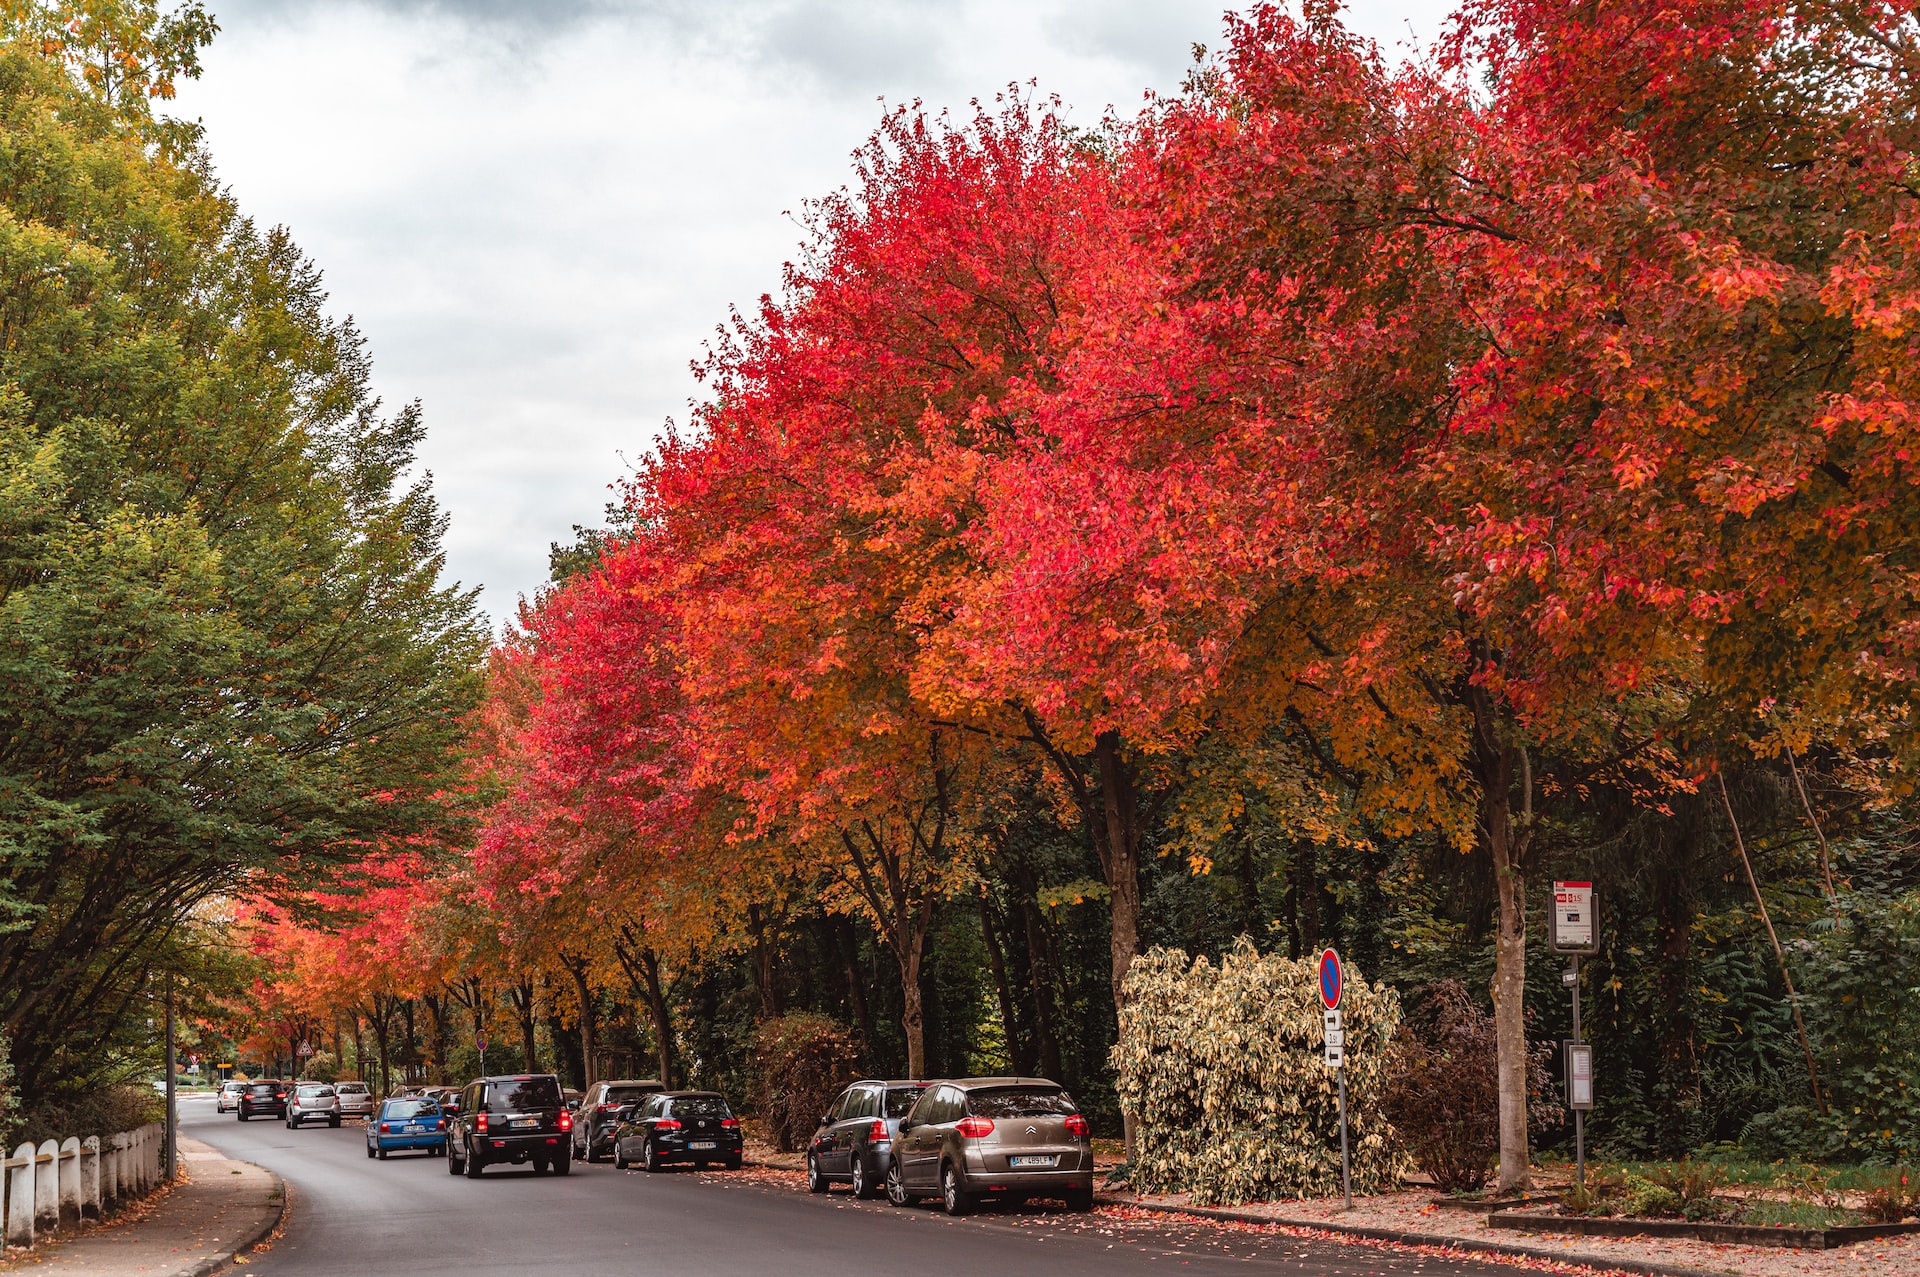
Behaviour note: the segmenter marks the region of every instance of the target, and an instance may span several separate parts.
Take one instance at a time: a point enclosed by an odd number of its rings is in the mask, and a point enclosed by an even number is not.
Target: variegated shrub
[[[1340,1145],[1335,1077],[1324,1063],[1324,1023],[1314,962],[1261,955],[1245,937],[1216,965],[1174,949],[1157,948],[1136,959],[1126,979],[1121,1041],[1113,1053],[1121,1102],[1137,1119],[1131,1182],[1141,1192],[1189,1192],[1197,1205],[1330,1195],[1340,1191]],[[1353,1191],[1364,1194],[1394,1187],[1410,1165],[1382,1108],[1399,1005],[1393,990],[1367,984],[1348,966],[1343,1001]]]

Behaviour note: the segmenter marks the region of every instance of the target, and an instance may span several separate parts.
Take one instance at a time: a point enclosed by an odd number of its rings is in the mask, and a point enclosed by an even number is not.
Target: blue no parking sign
[[[1320,996],[1324,1006],[1329,1010],[1338,1010],[1343,989],[1343,976],[1341,963],[1337,951],[1327,947],[1320,956],[1318,971]]]

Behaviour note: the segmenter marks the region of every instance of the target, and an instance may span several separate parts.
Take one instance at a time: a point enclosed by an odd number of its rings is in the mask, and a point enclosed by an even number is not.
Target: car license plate
[[[404,1133],[412,1134],[422,1131],[424,1127],[418,1124],[409,1124],[404,1127]]]
[[[691,1142],[686,1146],[691,1150],[713,1150],[716,1146],[715,1142],[711,1141],[701,1141],[697,1142]]]
[[[511,1123],[512,1128],[530,1128],[535,1127],[540,1123],[537,1118],[524,1118],[520,1119],[514,1119]]]
[[[1014,1168],[1051,1167],[1055,1166],[1057,1162],[1057,1156],[1053,1155],[1024,1155],[1009,1157],[1009,1165]]]

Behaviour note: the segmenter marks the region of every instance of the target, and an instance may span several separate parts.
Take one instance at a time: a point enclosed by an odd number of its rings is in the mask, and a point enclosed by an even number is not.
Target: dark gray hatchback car
[[[898,1128],[886,1185],[892,1203],[907,1206],[927,1195],[939,1195],[949,1215],[968,1214],[983,1196],[1012,1201],[1038,1197],[1061,1199],[1073,1211],[1092,1209],[1094,1164],[1088,1123],[1066,1091],[1056,1083],[1037,1078],[996,1077],[953,1080],[931,1084]]]
[[[807,1150],[807,1185],[811,1192],[825,1192],[836,1182],[850,1183],[856,1196],[865,1200],[879,1195],[891,1167],[894,1134],[928,1084],[924,1082],[865,1080],[848,1085],[825,1115]]]

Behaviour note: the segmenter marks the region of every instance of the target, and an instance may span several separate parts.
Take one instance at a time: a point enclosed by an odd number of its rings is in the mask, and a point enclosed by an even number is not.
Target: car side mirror
[[[902,1119],[897,1130],[901,1133],[904,1133],[913,1127],[914,1123],[909,1119]]]

